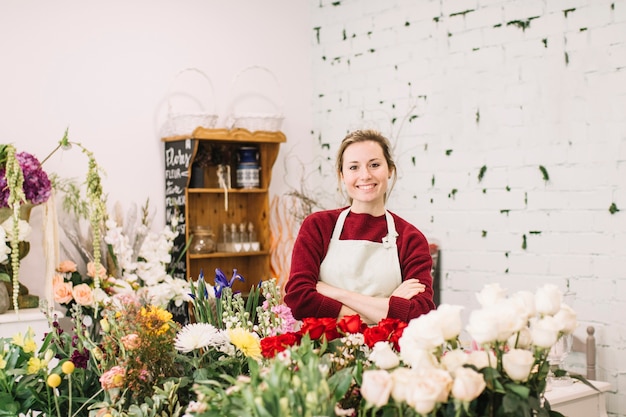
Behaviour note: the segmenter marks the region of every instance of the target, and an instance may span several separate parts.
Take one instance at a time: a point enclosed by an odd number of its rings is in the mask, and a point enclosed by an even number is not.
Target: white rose
[[[530,330],[528,327],[524,327],[518,332],[514,334],[508,339],[507,344],[512,348],[516,348],[525,349],[529,348],[532,344],[532,338]]]
[[[476,350],[469,353],[467,357],[466,363],[475,367],[479,370],[484,368],[491,367],[495,368],[497,364],[497,359],[494,353],[490,350]]]
[[[494,283],[485,285],[482,291],[476,294],[476,297],[479,303],[483,307],[488,307],[495,304],[506,297],[506,290],[500,287],[499,283]]]
[[[562,298],[562,294],[556,285],[550,284],[546,284],[538,289],[535,294],[535,298],[536,310],[538,314],[551,316],[557,313],[560,308]]]
[[[502,363],[505,371],[511,379],[517,382],[523,382],[527,381],[531,370],[534,364],[534,356],[531,351],[520,349],[513,349],[503,354]]]
[[[405,402],[407,397],[407,393],[414,381],[418,379],[418,373],[414,369],[405,367],[401,367],[394,369],[391,373],[393,384],[391,395],[394,400],[399,403]]]
[[[433,310],[428,313],[411,320],[408,325],[403,331],[402,335],[399,341],[401,351],[405,349],[403,346],[409,346],[409,349],[420,349],[429,351],[433,351],[444,343],[444,336],[440,325],[435,314],[437,310]]]
[[[442,331],[443,337],[445,341],[455,340],[461,332],[462,328],[461,311],[464,307],[456,305],[441,304],[434,313],[437,320]]]
[[[496,337],[497,341],[504,342],[513,334],[517,332],[527,324],[527,318],[521,314],[517,307],[517,304],[508,299],[501,301],[492,307],[494,310],[493,314],[497,321],[496,321],[498,333]]]
[[[466,363],[468,358],[468,354],[464,351],[460,349],[456,349],[451,351],[446,352],[441,359],[441,365],[453,375],[456,369],[462,366]]]
[[[521,315],[527,320],[531,317],[536,316],[535,295],[530,291],[525,290],[514,293],[510,298],[511,302],[515,303]]]
[[[407,392],[407,396],[406,403],[412,407],[418,413],[424,415],[429,413],[436,407],[437,399],[440,393],[441,387],[434,382],[424,378],[421,378],[413,382]]]
[[[532,321],[530,329],[533,342],[533,344],[541,348],[549,348],[556,343],[559,334],[560,326],[552,316],[545,316],[543,317]]]
[[[473,340],[480,345],[488,344],[496,341],[498,334],[498,318],[496,314],[494,314],[494,309],[485,308],[485,309],[474,310],[470,314],[468,324],[466,328]]]
[[[388,403],[393,384],[392,376],[385,370],[364,370],[362,377],[361,393],[364,399],[369,403],[377,407],[382,407]]]
[[[473,370],[473,369],[464,367],[457,369],[451,391],[452,395],[457,399],[464,402],[469,402],[477,398],[482,393],[486,386],[486,385],[483,375]]]
[[[447,402],[448,398],[450,392],[452,387],[453,379],[449,372],[445,370],[441,369],[431,369],[420,373],[420,378],[431,382],[434,386],[438,388],[439,392],[435,402],[442,403]]]
[[[404,363],[417,370],[424,370],[434,368],[436,367],[437,361],[436,357],[430,352],[422,349],[416,348],[410,346],[401,347],[400,355]]]
[[[389,369],[394,368],[398,366],[400,362],[398,355],[394,352],[389,342],[378,341],[374,346],[368,358],[379,368],[384,369]]]
[[[577,326],[577,316],[575,312],[569,305],[565,304],[561,304],[560,310],[554,315],[554,319],[555,319],[559,327],[561,333],[565,334],[569,334],[573,333]]]

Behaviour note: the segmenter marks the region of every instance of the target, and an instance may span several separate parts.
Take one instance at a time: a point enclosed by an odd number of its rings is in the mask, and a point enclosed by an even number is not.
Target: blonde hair
[[[366,130],[357,130],[350,133],[342,140],[337,154],[336,163],[336,169],[340,193],[345,197],[342,186],[341,187],[342,179],[343,158],[346,148],[355,143],[370,141],[377,143],[381,148],[389,170],[392,176],[393,176],[392,181],[385,194],[385,203],[397,180],[397,172],[396,165],[391,154],[391,145],[388,139],[379,132],[375,130],[368,129]],[[348,199],[352,204],[352,199],[348,197]]]

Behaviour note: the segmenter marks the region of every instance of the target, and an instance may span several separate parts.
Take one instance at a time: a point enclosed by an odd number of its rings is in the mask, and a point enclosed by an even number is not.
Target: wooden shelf
[[[245,292],[262,280],[271,279],[270,255],[271,237],[269,223],[269,191],[272,169],[278,154],[280,144],[287,140],[282,132],[251,132],[245,129],[209,129],[198,127],[191,135],[162,138],[166,148],[166,169],[168,161],[185,160],[187,164],[185,173],[181,174],[182,168],[178,169],[177,174],[186,178],[175,184],[166,182],[166,190],[178,190],[178,195],[166,196],[166,210],[169,210],[167,220],[169,224],[175,205],[182,209],[180,202],[184,203],[183,215],[179,219],[183,242],[188,242],[191,237],[191,232],[195,226],[210,226],[215,236],[215,241],[219,243],[224,225],[236,225],[252,223],[257,233],[257,240],[260,244],[260,250],[252,252],[217,252],[205,254],[185,254],[183,266],[185,278],[197,279],[203,273],[206,281],[213,284],[215,268],[221,269],[226,276],[230,277],[234,268],[245,278],[245,282],[236,282],[234,289]],[[231,184],[236,185],[236,161],[233,159],[239,147],[252,145],[258,148],[259,156],[259,188],[240,188],[232,187],[225,190],[217,186],[215,166],[208,166],[205,170],[203,179],[204,188],[190,188],[191,167],[197,155],[200,146],[214,148],[216,144],[219,149],[226,149],[230,159],[225,162],[231,167]]]

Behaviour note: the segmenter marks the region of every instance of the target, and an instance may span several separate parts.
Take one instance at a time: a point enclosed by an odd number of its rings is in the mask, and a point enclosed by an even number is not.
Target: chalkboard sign
[[[186,198],[185,195],[185,190],[188,185],[189,179],[191,162],[195,151],[196,141],[191,139],[186,139],[177,141],[169,141],[165,142],[165,206],[166,224],[171,225],[174,219],[177,224],[176,228],[178,234],[174,241],[174,245],[172,249],[172,262],[169,267],[172,277],[186,280],[186,263],[183,255],[186,244],[185,235],[186,226],[185,215]]]

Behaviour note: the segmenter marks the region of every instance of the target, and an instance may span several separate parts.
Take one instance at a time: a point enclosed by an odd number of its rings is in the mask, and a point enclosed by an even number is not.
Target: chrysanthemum
[[[228,342],[228,337],[222,332],[211,324],[205,323],[192,323],[194,324],[189,324],[182,328],[178,333],[175,340],[175,346],[177,350],[184,352],[190,352],[194,350],[209,347],[216,347],[224,344]]]
[[[250,357],[258,360],[262,358],[262,354],[261,350],[260,341],[257,335],[241,328],[228,329],[228,334],[230,338],[230,342],[247,357]]]

